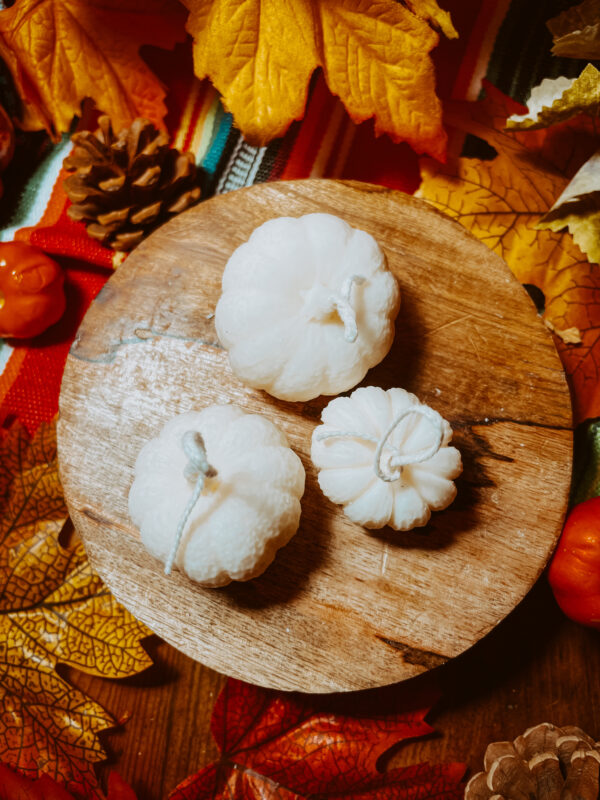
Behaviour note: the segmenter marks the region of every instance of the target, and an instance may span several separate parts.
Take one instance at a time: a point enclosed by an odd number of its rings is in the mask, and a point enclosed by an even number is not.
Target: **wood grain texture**
[[[96,569],[119,599],[152,629],[185,653],[219,671],[263,685],[314,692],[344,691],[388,684],[427,671],[469,648],[511,611],[533,585],[553,549],[566,506],[571,464],[570,402],[557,352],[526,294],[500,259],[456,224],[415,198],[373,186],[325,181],[298,181],[260,185],[209,200],[169,222],[144,242],[109,281],[86,316],[68,358],[60,400],[59,451],[62,478],[70,511]],[[218,345],[212,319],[226,259],[257,225],[278,214],[295,216],[315,211],[332,212],[375,235],[400,283],[403,299],[393,349],[382,363],[368,373],[364,383],[408,388],[450,420],[465,466],[456,502],[423,529],[408,534],[368,533],[349,521],[320,492],[309,456],[310,436],[327,398],[300,404],[284,403],[240,384],[229,371],[226,353]],[[265,413],[284,429],[308,473],[300,531],[261,578],[219,590],[203,590],[177,571],[165,578],[160,564],[145,552],[127,514],[127,498],[137,451],[173,414],[232,399],[245,409]]]
[[[434,670],[403,683],[379,689],[324,696],[322,702],[345,714],[356,714],[359,709],[369,716],[402,710],[406,695],[413,696],[423,682],[443,692],[441,700],[428,718],[437,732],[431,736],[402,744],[387,767],[424,762],[464,761],[472,774],[482,769],[484,753],[488,742],[512,739],[533,725],[546,720],[558,725],[577,724],[596,739],[600,738],[600,640],[598,632],[578,626],[563,617],[554,602],[544,576],[517,609],[491,633],[463,655]],[[215,759],[218,753],[209,728],[213,705],[225,679],[163,642],[152,641],[149,648],[156,665],[140,676],[120,681],[110,681],[69,670],[69,678],[124,723],[104,738],[109,752],[109,762],[100,766],[101,779],[104,785],[110,769],[117,769],[136,791],[139,800],[164,800],[178,783]],[[313,696],[308,699],[312,705],[321,699]]]

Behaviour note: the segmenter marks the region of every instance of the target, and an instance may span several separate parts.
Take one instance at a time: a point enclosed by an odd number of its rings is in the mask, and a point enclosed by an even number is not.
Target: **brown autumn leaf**
[[[583,59],[600,59],[600,0],[583,0],[585,1],[566,10],[546,23],[553,36],[553,44],[552,53],[557,56],[569,57]]]
[[[2,433],[0,443],[0,640],[3,644],[0,653],[0,760],[32,778],[45,772],[77,796],[100,797],[93,764],[106,757],[96,734],[115,724],[107,712],[55,672],[59,662],[92,674],[117,678],[137,673],[152,663],[139,641],[150,633],[117,603],[92,571],[80,541],[63,547],[58,539],[68,515],[58,476],[54,425],[43,425],[31,440],[19,424]]]
[[[183,7],[171,0],[73,0],[21,0],[0,13],[0,54],[9,68],[24,104],[22,125],[27,131],[45,128],[54,135],[68,130],[74,116],[80,114],[82,100],[88,97],[93,99],[99,109],[109,114],[117,131],[130,124],[135,117],[145,117],[161,127],[165,115],[164,88],[139,55],[139,47],[149,44],[169,49],[185,37]]]
[[[577,78],[560,77],[553,79],[546,78],[537,86],[532,89],[528,103],[528,111],[524,114],[513,114],[507,121],[507,129],[526,130],[547,127],[582,113],[597,116],[600,106],[600,73],[592,64],[588,64]]]
[[[537,224],[537,228],[559,231],[567,227],[575,242],[593,263],[600,263],[600,151],[597,151],[579,170],[550,209]]]
[[[181,0],[190,11],[187,27],[194,39],[194,68],[198,78],[210,78],[248,141],[259,146],[284,134],[292,121],[303,116],[310,77],[316,68],[322,67],[330,90],[340,97],[352,119],[358,122],[374,117],[376,133],[387,133],[396,141],[406,141],[419,153],[426,152],[441,159],[445,154],[446,136],[442,127],[440,103],[435,93],[435,73],[429,54],[438,42],[438,36],[431,26],[440,27],[449,37],[457,35],[446,12],[433,0],[412,0],[404,4],[389,0]]]
[[[498,153],[493,159],[456,158],[444,166],[424,159],[422,163],[422,184],[418,194],[457,220],[506,260],[516,277],[523,283],[536,285],[545,295],[544,317],[560,332],[575,328],[581,333],[582,344],[568,344],[558,336],[555,340],[572,388],[575,422],[600,415],[600,270],[588,262],[570,236],[536,228],[539,218],[547,212],[577,170],[597,145],[591,120],[584,118],[565,122],[548,129],[525,133],[504,130],[505,120],[516,109],[516,104],[489,85],[486,98],[476,103],[456,103],[449,106],[447,123],[487,141]]]

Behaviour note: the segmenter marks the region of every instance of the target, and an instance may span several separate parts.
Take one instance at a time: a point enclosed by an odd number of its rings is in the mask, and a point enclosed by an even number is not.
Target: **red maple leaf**
[[[221,753],[220,759],[182,782],[169,796],[170,800],[292,800],[318,795],[333,800],[355,798],[362,800],[427,800],[460,800],[463,790],[461,779],[465,770],[465,764],[417,765],[380,772],[376,765],[382,755],[401,740],[421,736],[433,731],[424,719],[429,710],[429,705],[386,716],[347,716],[321,710],[311,700],[258,688],[230,678],[215,705],[211,725],[213,735]]]
[[[32,780],[24,776],[5,765],[0,763],[0,800],[74,800],[74,796],[45,773],[37,779]],[[109,776],[107,800],[137,800],[134,792],[116,772],[111,772]]]

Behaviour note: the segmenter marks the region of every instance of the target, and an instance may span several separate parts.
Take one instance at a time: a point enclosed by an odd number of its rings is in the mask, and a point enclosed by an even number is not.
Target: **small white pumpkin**
[[[340,397],[331,401],[322,412],[323,425],[317,427],[312,435],[311,458],[317,468],[319,485],[326,496],[335,503],[342,504],[347,517],[367,528],[380,528],[388,525],[397,530],[404,531],[427,524],[432,511],[446,508],[456,497],[456,488],[453,481],[463,470],[458,449],[448,445],[452,437],[452,428],[436,411],[421,403],[415,395],[399,388],[386,390],[371,386],[358,388],[348,397]]]
[[[370,367],[380,362],[390,349],[394,335],[394,321],[399,309],[400,295],[397,281],[386,266],[384,255],[373,236],[330,214],[314,213],[297,218],[283,217],[272,219],[255,229],[248,241],[235,250],[225,268],[222,281],[222,294],[216,309],[215,322],[219,340],[228,351],[232,371],[245,383],[283,400],[306,401],[322,394],[331,395],[348,390],[361,381]]]
[[[175,554],[175,564],[194,580],[207,587],[224,586],[233,580],[246,581],[262,573],[274,559],[277,550],[286,544],[298,529],[301,511],[300,500],[304,492],[305,474],[301,461],[288,445],[285,435],[277,426],[262,415],[247,413],[235,405],[212,405],[199,412],[185,413],[168,421],[157,436],[144,445],[136,460],[134,481],[129,493],[129,511],[134,524],[139,528],[143,544],[152,555],[167,563],[174,544],[178,523],[194,491],[195,476],[185,477],[188,458],[182,446],[183,438],[190,430],[201,434],[207,459],[211,466],[198,499],[191,511]]]

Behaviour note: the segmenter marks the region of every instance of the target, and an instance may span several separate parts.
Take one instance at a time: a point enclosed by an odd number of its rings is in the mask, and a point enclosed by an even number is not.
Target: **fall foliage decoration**
[[[551,209],[541,218],[537,225],[537,229],[547,229],[557,232],[567,227],[575,242],[588,257],[591,262],[600,263],[600,151],[598,151],[583,165],[555,202]]]
[[[600,157],[597,151],[579,170],[568,184],[547,213],[542,216],[536,227],[540,229],[548,229],[556,232],[568,227],[576,243],[593,263],[600,263],[600,180],[598,176]],[[574,79],[560,78],[544,81],[532,90],[528,113],[524,115],[514,115],[507,120],[507,128],[517,130],[535,129],[549,126],[582,113],[595,117],[600,109],[600,72],[589,63],[579,77]]]
[[[61,544],[60,538],[67,515],[58,475],[54,424],[43,424],[31,440],[19,424],[1,432],[0,445],[0,611],[0,638],[3,643],[0,659],[0,760],[32,779],[44,772],[74,794],[101,799],[93,764],[106,756],[96,735],[114,724],[108,713],[61,677],[55,669],[59,662],[94,675],[117,678],[135,674],[152,663],[139,641],[150,633],[118,604],[91,569],[80,541]]]
[[[512,742],[506,741],[492,743],[487,747],[484,758],[484,771],[473,775],[465,788],[465,800],[487,800],[493,796],[509,798],[528,798],[532,800],[555,800],[559,798],[577,797],[583,800],[597,800],[599,787],[599,752],[592,738],[576,726],[557,727],[549,723],[542,723],[527,730]]]
[[[248,141],[258,146],[284,134],[292,121],[302,117],[306,103],[309,80],[315,69],[321,67],[330,90],[341,99],[352,119],[357,123],[374,117],[376,133],[388,133],[394,141],[406,141],[419,153],[426,152],[438,158],[444,157],[446,136],[441,123],[441,105],[435,93],[435,73],[429,54],[438,42],[437,26],[449,37],[458,36],[447,14],[432,0],[411,0],[406,4],[392,0],[218,0],[182,0],[190,12],[186,27],[194,39],[194,69],[198,78],[210,78]]]
[[[82,131],[71,136],[75,149],[64,161],[64,169],[75,172],[64,180],[64,189],[72,203],[67,212],[72,220],[85,222],[89,236],[118,251],[128,251],[140,242],[142,238],[168,216],[179,213],[198,201],[201,193],[194,156],[191,152],[182,152],[170,147],[168,135],[158,129],[146,119],[136,119],[130,127],[122,129],[116,136],[108,116],[101,116],[97,133]]]
[[[556,600],[565,614],[576,622],[600,629],[600,497],[593,497],[574,506],[568,516],[556,551],[551,564],[548,577]]]
[[[464,765],[455,763],[438,765],[422,764],[380,772],[377,768],[378,759],[392,746],[402,740],[424,735],[432,730],[424,720],[428,708],[418,708],[390,716],[351,717],[318,710],[309,700],[296,695],[274,692],[229,679],[215,705],[211,726],[212,732],[221,753],[220,760],[204,768],[181,783],[169,796],[170,800],[282,800],[319,796],[372,800],[384,796],[393,800],[419,799],[458,800],[462,797]]]
[[[139,55],[141,45],[152,45],[168,49],[184,39],[185,11],[180,4],[170,0],[20,0],[0,13],[0,56],[6,63],[23,102],[22,127],[26,130],[47,129],[54,137],[69,130],[73,117],[81,113],[81,102],[88,97],[94,100],[99,109],[109,114],[118,130],[140,115],[160,125],[166,113],[164,88]]]
[[[575,116],[581,113],[586,113],[593,116],[597,115],[600,107],[600,73],[592,64],[588,64],[577,78],[560,77],[553,79],[546,79],[532,89],[528,104],[528,112],[524,114],[513,114],[507,121],[507,129],[524,130],[542,128]]]
[[[482,139],[494,148],[496,155],[489,159],[457,157],[445,165],[422,159],[422,184],[417,194],[457,220],[506,260],[516,277],[523,283],[536,285],[545,296],[544,319],[549,320],[557,334],[574,328],[581,334],[581,344],[571,345],[557,335],[556,343],[572,387],[575,423],[600,415],[600,382],[596,379],[600,368],[600,308],[595,299],[600,288],[600,275],[568,235],[537,229],[537,224],[548,211],[576,172],[598,146],[592,120],[581,116],[539,131],[525,132],[504,130],[506,118],[522,108],[487,83],[487,98],[475,103],[457,102],[448,104],[447,122],[458,129]]]
[[[596,152],[581,168],[567,185],[546,214],[541,217],[536,227],[557,232],[565,228],[572,234],[575,242],[593,263],[600,263],[600,180],[598,176],[599,156]],[[507,128],[511,130],[532,130],[549,126],[584,113],[596,118],[600,109],[600,72],[592,64],[588,64],[578,78],[569,79],[564,77],[545,80],[532,90],[526,114],[513,114],[507,121]]]
[[[330,90],[341,98],[354,122],[374,118],[376,133],[387,133],[396,141],[407,141],[417,150],[441,158],[445,152],[446,137],[441,124],[441,105],[435,93],[435,73],[429,54],[438,42],[438,29],[448,37],[457,37],[449,15],[435,0],[287,0],[183,0],[183,4],[170,0],[21,0],[0,14],[0,55],[8,66],[23,103],[21,126],[27,130],[47,129],[54,137],[69,130],[73,117],[81,113],[81,101],[90,97],[119,130],[141,116],[160,126],[166,113],[164,88],[138,53],[144,44],[168,49],[185,39],[186,6],[188,10],[187,29],[194,39],[194,71],[198,78],[210,77],[249,143],[262,145],[285,132],[292,121],[303,116],[310,78],[315,69],[322,68]]]
[[[61,317],[65,309],[65,297],[63,288],[64,278],[62,270],[58,264],[37,247],[21,242],[0,242],[0,337],[34,337],[41,333]]]
[[[583,0],[585,1],[568,9],[547,22],[547,26],[552,34],[554,44],[551,52],[557,56],[569,57],[581,59],[600,59],[600,0]]]
[[[46,774],[35,780],[31,780],[23,776],[4,765],[0,763],[0,800],[78,800],[75,796],[68,792],[59,784]],[[119,775],[114,771],[109,774],[107,800],[137,800],[135,793]]]

